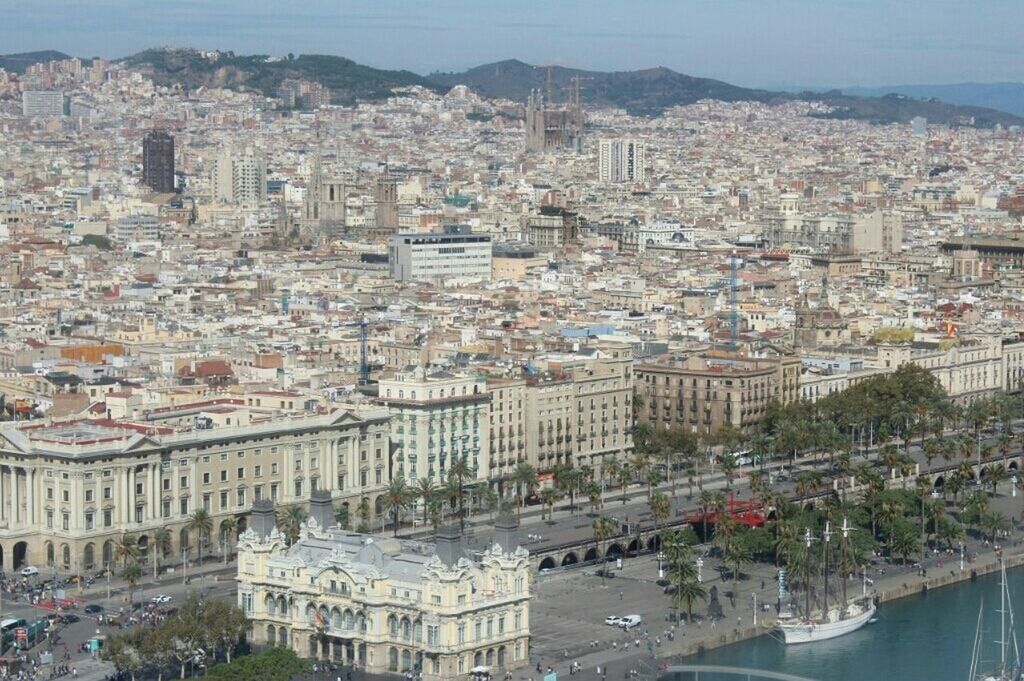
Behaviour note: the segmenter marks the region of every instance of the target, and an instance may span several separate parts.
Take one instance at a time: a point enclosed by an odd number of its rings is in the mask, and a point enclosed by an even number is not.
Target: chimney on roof
[[[440,528],[435,538],[435,555],[440,559],[442,563],[449,567],[453,567],[463,555],[463,538],[458,525],[450,524]]]
[[[323,530],[330,528],[336,525],[331,494],[327,489],[317,489],[312,492],[310,499],[309,512],[310,517],[316,520],[318,527]]]
[[[493,541],[499,545],[504,553],[509,554],[514,553],[519,546],[518,531],[519,524],[516,518],[510,513],[504,513],[497,519],[494,529],[494,537]]]
[[[249,526],[261,539],[266,539],[276,526],[276,516],[273,502],[270,499],[264,498],[253,502],[250,515]]]

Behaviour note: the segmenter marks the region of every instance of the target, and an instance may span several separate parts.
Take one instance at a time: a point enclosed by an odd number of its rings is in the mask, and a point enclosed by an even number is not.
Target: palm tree
[[[538,483],[537,473],[534,467],[528,463],[522,462],[517,465],[512,474],[511,478],[518,490],[518,498],[519,502],[518,506],[520,510],[524,507],[526,497],[530,495],[536,487]]]
[[[917,553],[918,549],[919,538],[915,531],[908,527],[902,526],[895,529],[889,539],[889,546],[890,554],[895,557],[900,557],[902,564],[906,564],[909,557]]]
[[[400,475],[392,479],[384,495],[383,502],[385,510],[391,513],[393,525],[393,536],[397,537],[401,513],[408,507],[411,502],[412,496],[411,490],[407,486],[403,476]]]
[[[738,537],[733,537],[727,543],[723,552],[723,561],[732,568],[733,578],[734,593],[738,593],[737,588],[741,568],[750,563],[751,557],[749,546]]]
[[[600,473],[602,481],[602,489],[606,486],[607,481],[615,482],[618,481],[620,467],[618,461],[613,458],[607,458],[602,461]]]
[[[954,471],[947,478],[944,483],[943,489],[944,493],[948,492],[952,494],[953,498],[953,503],[956,504],[958,499],[959,494],[964,490],[964,479],[958,474],[960,473]]]
[[[448,473],[453,476],[457,481],[459,493],[458,506],[459,512],[460,528],[464,533],[465,525],[464,492],[464,484],[465,480],[473,476],[474,472],[472,468],[469,464],[466,456],[462,456],[454,459]]]
[[[231,549],[232,535],[236,534],[238,527],[238,521],[233,517],[228,517],[221,522],[220,526],[221,540],[223,543],[223,551],[224,549],[223,561],[226,565]]]
[[[798,497],[806,497],[812,495],[819,490],[822,484],[822,475],[820,471],[814,470],[806,470],[799,473],[794,477],[795,487],[795,491]]]
[[[115,556],[122,561],[124,566],[127,566],[130,561],[137,561],[140,555],[140,550],[137,539],[132,533],[125,533],[116,541],[115,548]]]
[[[714,502],[715,496],[711,490],[702,490],[699,496],[699,504],[701,509],[703,530],[702,539],[705,543],[708,539],[708,532],[707,528],[709,511]]]
[[[628,465],[624,465],[619,468],[619,482],[621,486],[622,494],[621,500],[623,505],[625,505],[627,501],[627,486],[633,482],[633,473],[632,468]]]
[[[548,509],[547,512],[547,519],[552,522],[553,508],[559,498],[559,492],[554,488],[545,488],[541,494],[541,498],[543,507]]]
[[[591,506],[592,511],[600,507],[601,503],[601,488],[598,482],[590,480],[585,486],[582,491],[587,496]]]
[[[187,531],[197,533],[197,542],[198,562],[201,566],[202,560],[202,554],[204,542],[212,532],[213,526],[213,519],[207,510],[203,508],[197,508],[193,513],[186,527]]]
[[[736,457],[731,454],[723,454],[720,458],[720,467],[726,478],[726,489],[731,490],[731,486],[734,478],[737,467]]]
[[[276,520],[278,529],[285,537],[288,544],[292,544],[299,539],[302,524],[307,520],[308,514],[306,510],[298,505],[290,505],[279,509]]]
[[[681,605],[686,605],[687,617],[687,622],[693,622],[692,611],[694,603],[699,600],[706,600],[707,596],[707,592],[700,581],[694,578],[674,581],[675,590],[672,595],[673,606],[678,610]]]
[[[811,599],[812,583],[819,573],[818,568],[817,553],[813,547],[809,547],[803,542],[797,542],[787,561],[788,571],[796,581],[800,583],[805,593],[806,604],[805,611],[805,617],[810,617],[811,609]]]
[[[658,532],[659,524],[669,516],[671,508],[669,498],[663,493],[655,493],[650,499],[649,503],[651,514],[654,521],[654,528],[656,533]]]
[[[995,545],[998,533],[1004,531],[1009,528],[1009,523],[1006,517],[998,511],[993,511],[982,514],[980,524],[981,528],[989,534],[991,543]]]
[[[1007,472],[1005,466],[1000,463],[993,463],[983,468],[981,472],[982,479],[987,483],[992,485],[992,495],[996,497],[998,484],[1007,478]]]
[[[602,554],[601,544],[614,536],[615,530],[615,525],[611,518],[605,515],[601,515],[593,521],[592,528],[596,549],[598,555],[604,555],[602,574],[602,586],[605,586],[606,575],[607,571],[607,553]]]
[[[360,524],[357,528],[357,532],[364,533],[369,532],[369,520],[371,513],[371,508],[369,498],[364,496],[361,499],[357,509],[357,513],[360,520]]]
[[[160,527],[155,531],[153,541],[153,548],[155,564],[155,575],[159,568],[159,561],[164,558],[170,552],[171,548],[172,539],[170,531],[165,527]]]
[[[142,570],[138,563],[133,560],[126,564],[122,572],[121,576],[127,583],[129,591],[129,598],[130,610],[133,603],[133,594],[138,582],[142,575]]]
[[[428,508],[436,493],[437,489],[432,478],[428,476],[419,478],[416,483],[415,492],[416,496],[423,502],[423,523],[426,524],[428,520]]]

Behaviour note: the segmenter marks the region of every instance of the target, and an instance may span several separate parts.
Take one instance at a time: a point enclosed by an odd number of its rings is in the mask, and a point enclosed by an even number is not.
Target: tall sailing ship
[[[775,629],[781,635],[785,645],[814,642],[835,638],[856,631],[869,622],[875,616],[876,608],[873,593],[869,593],[864,580],[861,595],[850,600],[842,597],[838,603],[830,607],[828,584],[828,565],[829,545],[832,533],[830,524],[827,520],[822,539],[824,562],[824,592],[823,607],[819,610],[812,610],[801,616],[786,617],[777,621]],[[847,538],[851,528],[844,517],[841,532],[841,553],[845,555]],[[815,540],[808,529],[805,534],[806,548],[810,550],[811,542]]]
[[[1001,603],[1000,614],[999,667],[992,672],[980,672],[982,648],[982,625],[983,603],[979,608],[979,612],[970,668],[969,681],[1021,681],[1024,675],[1021,664],[1021,657],[1016,635],[1012,604],[1007,584],[1005,564],[1000,562],[1001,577],[1000,588],[1000,597]],[[1007,635],[1007,626],[1009,626],[1009,639]]]

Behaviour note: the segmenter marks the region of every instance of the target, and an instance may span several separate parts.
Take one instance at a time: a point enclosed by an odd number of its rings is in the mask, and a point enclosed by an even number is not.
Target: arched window
[[[408,640],[412,637],[412,628],[411,621],[407,618],[403,617],[401,621],[401,635],[403,639]]]
[[[406,649],[402,651],[402,671],[408,671],[412,667],[411,659],[411,655],[410,650]]]
[[[388,615],[387,622],[389,633],[393,636],[398,636],[398,621],[395,615]]]
[[[276,615],[277,611],[277,601],[273,596],[268,594],[265,600],[265,604],[268,615]]]
[[[337,630],[342,629],[343,625],[343,619],[341,611],[337,607],[333,607],[331,611],[331,628]]]
[[[399,656],[397,648],[391,647],[389,650],[388,667],[389,671],[396,672],[398,671],[398,666]]]
[[[69,568],[71,563],[71,553],[69,545],[65,544],[62,547],[62,563],[65,568]]]
[[[355,627],[355,617],[353,611],[349,609],[346,609],[343,614],[344,624],[344,628],[352,631]]]
[[[272,625],[268,625],[266,632],[267,646],[276,646],[276,627]]]
[[[311,603],[307,605],[306,613],[307,623],[315,625],[316,623],[316,606]]]

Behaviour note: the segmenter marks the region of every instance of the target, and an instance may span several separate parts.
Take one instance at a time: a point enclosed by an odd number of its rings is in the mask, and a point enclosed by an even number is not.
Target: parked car
[[[640,614],[633,614],[631,615],[623,616],[620,621],[620,626],[624,629],[628,630],[640,625],[642,621]]]
[[[26,566],[19,572],[22,576],[26,577],[38,575],[40,572],[38,568],[34,566]]]
[[[612,615],[607,617],[604,621],[605,625],[621,626],[622,617],[616,615]]]

